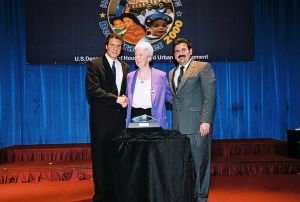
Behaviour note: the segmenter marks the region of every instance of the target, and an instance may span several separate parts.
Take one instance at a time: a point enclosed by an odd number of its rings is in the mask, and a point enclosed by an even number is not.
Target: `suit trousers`
[[[196,202],[207,202],[208,198],[209,189],[210,183],[210,179],[211,157],[211,133],[207,136],[202,137],[198,132],[197,134],[187,135],[189,137],[191,146],[191,150],[194,163],[195,170],[196,176],[196,182],[194,190],[194,197]]]
[[[113,177],[112,168],[109,167],[109,163],[110,159],[108,157],[108,151],[106,146],[108,141],[120,135],[121,131],[125,128],[125,114],[121,108],[110,108],[100,103],[92,103],[90,109],[90,120],[91,142],[91,151],[92,159],[93,173],[94,185],[95,193],[93,197],[93,202],[113,202],[115,201],[113,193]]]

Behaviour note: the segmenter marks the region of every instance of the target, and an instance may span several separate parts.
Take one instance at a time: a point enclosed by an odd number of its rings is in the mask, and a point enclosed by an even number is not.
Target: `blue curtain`
[[[298,0],[255,0],[255,35],[256,57],[255,61],[219,62],[212,62],[217,80],[217,102],[213,138],[218,139],[263,138],[271,138],[286,140],[286,130],[295,128],[300,126],[300,95],[299,91],[300,63],[297,59],[300,55],[299,25],[300,23],[299,4]],[[25,19],[24,0],[1,0],[0,5],[0,131],[0,147],[23,144],[39,144],[84,143],[89,142],[88,111],[88,106],[85,94],[84,80],[85,76],[85,65],[26,65],[25,60],[26,53],[25,34]],[[174,64],[168,63],[156,63],[154,66],[167,72],[171,69]],[[198,45],[194,42],[194,46]]]

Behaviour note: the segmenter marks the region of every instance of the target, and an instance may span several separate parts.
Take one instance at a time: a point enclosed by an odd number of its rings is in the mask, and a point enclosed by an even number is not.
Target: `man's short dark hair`
[[[123,37],[120,35],[116,33],[110,33],[107,37],[105,43],[105,45],[108,45],[109,41],[109,40],[113,38],[118,39],[122,42],[122,47],[124,43]]]
[[[186,38],[178,38],[178,40],[177,38],[173,44],[173,52],[175,52],[175,46],[181,43],[183,43],[187,44],[189,50],[190,49],[192,48],[192,45],[190,41]]]

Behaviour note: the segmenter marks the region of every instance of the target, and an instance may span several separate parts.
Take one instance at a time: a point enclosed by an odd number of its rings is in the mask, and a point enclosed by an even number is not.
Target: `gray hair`
[[[136,51],[137,48],[140,48],[144,50],[148,53],[148,56],[152,58],[153,57],[153,53],[154,51],[152,46],[151,43],[148,42],[143,40],[143,39],[139,41],[135,46],[134,50]]]

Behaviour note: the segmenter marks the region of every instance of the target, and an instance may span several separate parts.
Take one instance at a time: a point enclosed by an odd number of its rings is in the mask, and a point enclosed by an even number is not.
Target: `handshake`
[[[127,107],[128,103],[128,98],[124,95],[120,96],[119,96],[116,101],[116,102],[122,106],[123,108]]]

